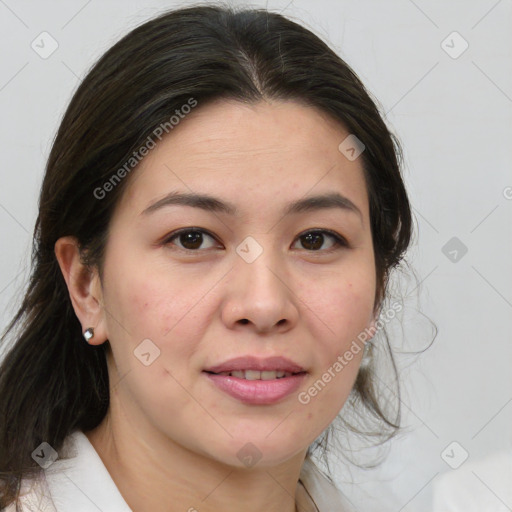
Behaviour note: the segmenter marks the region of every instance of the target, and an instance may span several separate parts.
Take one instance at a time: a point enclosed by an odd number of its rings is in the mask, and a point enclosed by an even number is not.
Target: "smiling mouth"
[[[214,375],[228,376],[235,377],[240,379],[249,380],[270,380],[281,379],[294,376],[295,375],[306,373],[307,372],[288,372],[280,370],[274,371],[241,370],[234,370],[232,371],[228,371],[216,373],[215,372],[207,371],[205,372]]]

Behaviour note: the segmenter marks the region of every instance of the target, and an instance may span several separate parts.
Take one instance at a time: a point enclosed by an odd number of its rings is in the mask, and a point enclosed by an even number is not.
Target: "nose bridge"
[[[273,326],[294,323],[298,316],[293,299],[293,295],[286,281],[284,260],[279,256],[279,252],[273,240],[272,236],[267,234],[248,237],[239,244],[236,249],[237,255],[233,270],[233,279],[228,294],[228,301],[229,307],[224,310],[225,321],[231,324],[251,322],[258,330],[270,330]]]
[[[247,236],[238,246],[236,250],[239,259],[235,265],[235,273],[243,275],[242,280],[250,283],[251,289],[260,293],[277,293],[279,288],[284,284],[276,277],[275,273],[278,273],[282,267],[279,256],[276,249],[276,245],[273,241],[271,234]]]

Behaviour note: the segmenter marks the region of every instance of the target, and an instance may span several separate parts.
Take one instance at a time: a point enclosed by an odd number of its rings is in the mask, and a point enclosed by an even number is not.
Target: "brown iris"
[[[311,232],[301,237],[302,241],[302,245],[306,248],[314,250],[317,250],[321,248],[324,240],[323,234],[316,232]],[[310,247],[306,246],[310,243]]]
[[[183,246],[188,249],[199,249],[203,241],[203,234],[198,231],[188,231],[190,232],[182,233],[179,237],[180,241]]]

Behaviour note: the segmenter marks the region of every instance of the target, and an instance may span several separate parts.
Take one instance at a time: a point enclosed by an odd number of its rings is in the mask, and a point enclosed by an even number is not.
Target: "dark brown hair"
[[[108,342],[94,347],[83,341],[81,326],[75,314],[53,249],[58,238],[72,234],[78,240],[86,263],[101,270],[110,221],[127,181],[122,179],[102,200],[93,195],[122,167],[156,129],[193,97],[200,107],[224,97],[251,104],[265,99],[294,100],[313,106],[340,123],[366,145],[361,157],[368,191],[377,280],[376,310],[386,296],[389,271],[399,264],[410,242],[412,227],[410,207],[400,172],[401,152],[397,139],[389,132],[373,100],[351,68],[311,31],[283,16],[263,10],[201,5],[164,13],[132,30],[101,57],[78,87],[66,111],[49,155],[39,200],[39,211],[34,231],[31,276],[21,305],[2,337],[3,344],[11,333],[13,344],[0,365],[0,508],[17,498],[22,477],[34,476],[41,470],[30,455],[43,440],[59,451],[66,436],[76,429],[87,431],[101,423],[109,406],[109,382],[106,361]],[[361,367],[349,402],[361,411],[359,417],[375,419],[378,435],[389,436],[399,426],[399,400],[390,414],[379,403],[378,381],[374,376],[375,368],[371,360]],[[328,433],[312,447],[327,447]],[[350,429],[368,434],[359,426],[349,426],[348,415],[342,415]]]

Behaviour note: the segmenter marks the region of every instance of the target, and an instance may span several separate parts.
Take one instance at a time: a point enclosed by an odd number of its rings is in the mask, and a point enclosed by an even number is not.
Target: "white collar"
[[[120,493],[103,462],[85,434],[78,429],[67,438],[61,451],[66,458],[58,458],[49,468],[44,471],[46,484],[57,512],[132,512]]]

